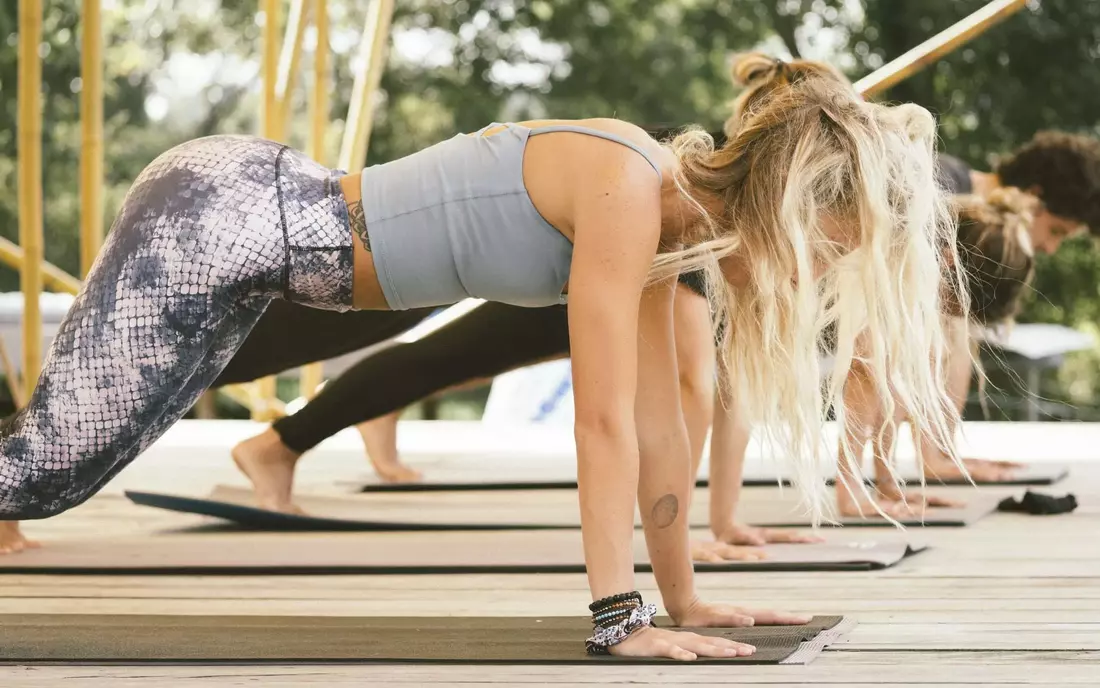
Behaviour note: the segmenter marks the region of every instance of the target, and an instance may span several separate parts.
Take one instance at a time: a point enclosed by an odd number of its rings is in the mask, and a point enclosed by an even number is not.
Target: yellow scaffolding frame
[[[323,164],[325,163],[325,143],[329,113],[328,91],[329,85],[329,28],[327,10],[327,0],[313,0],[313,14],[316,39],[313,68],[314,80],[310,100],[310,132],[307,153],[311,158]],[[324,380],[323,363],[316,362],[301,367],[299,379],[299,396],[308,400],[314,396]]]
[[[308,22],[311,6],[308,0],[291,0],[291,8],[288,18],[282,47],[279,59],[275,90],[277,113],[276,121],[278,129],[276,137],[280,140],[285,139],[291,110],[293,93],[296,86],[301,58],[303,39]]]
[[[277,77],[279,62],[279,30],[280,0],[261,0],[264,16],[262,39],[262,88],[260,118],[260,135],[271,140],[281,140],[280,106],[277,96]],[[251,395],[249,406],[253,420],[268,421],[272,420],[282,413],[277,407],[277,377],[269,376],[256,381],[250,385]]]
[[[23,324],[23,373],[24,399],[29,399],[39,376],[42,358],[42,344],[40,298],[42,286],[43,243],[41,97],[42,74],[39,47],[42,40],[42,8],[40,0],[19,0],[19,23],[18,46],[19,57],[18,108],[18,136],[19,242],[24,254],[20,281],[24,299]]]
[[[994,0],[978,10],[881,67],[855,83],[856,90],[866,96],[877,95],[902,81],[1021,10],[1027,5],[1028,0]]]
[[[86,277],[99,251],[103,237],[103,165],[104,155],[103,116],[103,44],[100,0],[82,0],[81,78],[80,114],[81,124],[80,183],[81,207],[81,237],[80,246],[81,276]]]
[[[394,0],[374,0],[366,18],[359,57],[364,67],[355,77],[338,164],[341,169],[349,170],[365,161],[366,152],[372,130],[374,95],[379,85],[383,69],[394,8]]]

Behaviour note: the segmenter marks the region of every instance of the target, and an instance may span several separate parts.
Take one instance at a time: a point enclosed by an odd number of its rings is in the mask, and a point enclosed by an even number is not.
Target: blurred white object
[[[547,423],[572,427],[574,416],[570,360],[565,359],[538,364],[509,372],[494,378],[482,419],[484,423]]]
[[[22,329],[24,297],[21,292],[0,292],[0,335],[3,339],[10,361],[15,370],[21,372],[23,363],[23,340]],[[47,351],[61,323],[76,297],[68,294],[46,292],[41,294],[39,299],[42,322],[41,334],[43,355]]]
[[[1009,330],[1007,337],[1000,337],[987,331],[979,331],[979,337],[987,343],[1003,350],[1035,361],[1060,356],[1079,351],[1089,350],[1095,346],[1093,339],[1089,334],[1057,324],[1031,323],[1027,324],[1017,324]]]

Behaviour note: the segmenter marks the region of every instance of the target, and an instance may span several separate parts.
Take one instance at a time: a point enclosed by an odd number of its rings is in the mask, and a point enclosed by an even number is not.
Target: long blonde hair
[[[822,472],[833,455],[825,443],[824,427],[830,407],[844,427],[843,386],[860,340],[860,357],[872,375],[888,419],[899,403],[913,424],[956,460],[951,434],[957,412],[946,394],[941,363],[945,350],[941,283],[947,270],[959,270],[953,230],[944,195],[936,183],[934,160],[935,121],[927,111],[913,104],[891,107],[864,102],[838,72],[813,61],[788,63],[754,52],[735,61],[734,78],[748,88],[737,100],[726,144],[717,150],[711,137],[698,128],[686,131],[667,144],[680,160],[675,182],[703,219],[688,248],[657,257],[652,276],[657,280],[679,271],[703,268],[715,317],[726,388],[736,383],[751,420],[764,432],[763,439],[790,462],[790,474],[809,505],[816,525],[823,514],[826,494]],[[835,365],[828,384],[821,386],[819,340],[828,327],[836,331]],[[732,274],[748,275],[734,287],[725,277]],[[958,301],[967,308],[965,288],[958,288]],[[843,230],[829,232],[826,217]],[[846,455],[854,450],[842,439]]]

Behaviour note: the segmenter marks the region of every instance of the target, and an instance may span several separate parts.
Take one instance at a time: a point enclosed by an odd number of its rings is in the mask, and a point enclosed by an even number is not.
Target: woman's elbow
[[[575,414],[574,423],[574,433],[578,442],[589,440],[608,440],[615,441],[632,437],[636,434],[633,410],[602,409],[589,411],[579,411]]]

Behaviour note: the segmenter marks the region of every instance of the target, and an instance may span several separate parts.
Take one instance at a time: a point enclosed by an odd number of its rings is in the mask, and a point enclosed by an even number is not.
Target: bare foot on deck
[[[422,474],[414,469],[401,463],[397,448],[397,426],[400,413],[396,412],[358,425],[357,428],[362,437],[369,460],[380,479],[385,483],[410,483],[422,480]]]
[[[293,503],[291,497],[296,464],[301,455],[288,448],[273,429],[269,428],[262,433],[238,444],[231,451],[232,457],[237,466],[253,485],[256,503],[261,508],[280,512],[302,514],[302,510]]]
[[[35,549],[41,546],[39,542],[26,538],[21,531],[19,521],[0,521],[0,555],[18,553],[28,549]]]

